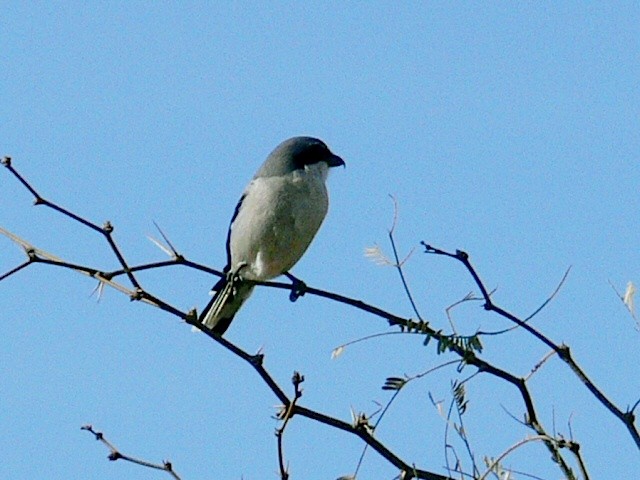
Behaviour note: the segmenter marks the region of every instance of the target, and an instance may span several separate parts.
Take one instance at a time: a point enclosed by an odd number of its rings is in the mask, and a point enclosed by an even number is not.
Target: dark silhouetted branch
[[[286,406],[283,405],[278,417],[283,422],[281,427],[277,428],[275,433],[277,440],[278,459],[280,474],[282,480],[288,480],[289,476],[288,467],[285,465],[283,443],[283,438],[284,432],[289,422],[293,415],[293,410],[297,402],[302,397],[302,389],[299,387],[304,380],[304,376],[298,372],[294,372],[292,379],[292,383],[294,387],[294,396],[291,402]]]
[[[281,477],[287,478],[281,439],[288,421],[296,414],[357,436],[401,472],[400,478],[407,479],[450,480],[452,478],[416,468],[401,459],[373,436],[374,430],[366,417],[360,416],[351,424],[299,405],[299,379],[293,398],[288,397],[263,366],[263,354],[251,355],[224,338],[212,332],[198,322],[198,315],[195,309],[184,312],[144,289],[136,276],[138,272],[178,265],[219,276],[222,272],[188,260],[177,251],[161,231],[161,235],[170,248],[165,250],[171,256],[171,260],[130,266],[113,238],[113,227],[108,221],[101,227],[43,198],[12,166],[10,159],[6,158],[3,163],[20,183],[34,196],[36,205],[44,205],[103,235],[119,264],[119,269],[110,272],[65,261],[36,248],[9,232],[1,231],[25,249],[28,260],[0,276],[0,281],[36,262],[73,270],[98,280],[101,285],[108,285],[126,294],[133,300],[145,302],[181,319],[200,330],[221,346],[248,363],[283,405],[284,421],[279,437],[279,458]],[[386,320],[390,326],[399,326],[402,331],[425,336],[425,346],[432,338],[437,344],[437,353],[452,353],[458,356],[458,372],[468,365],[477,368],[478,373],[486,373],[512,384],[519,392],[526,410],[525,424],[532,428],[547,447],[567,479],[576,478],[562,455],[561,449],[577,450],[577,443],[561,441],[547,434],[539,420],[525,378],[520,378],[480,358],[482,346],[478,335],[464,336],[446,334],[431,327],[428,322],[421,320],[404,276],[393,238],[393,228],[389,235],[403,285],[419,321],[403,318],[364,302],[335,293],[307,286],[297,279],[292,284],[279,282],[253,282],[254,284],[290,291],[292,300],[304,294],[312,294],[348,305]],[[423,243],[427,252],[453,258],[463,263],[481,291],[485,309],[503,316],[528,332],[550,348],[563,359],[596,397],[612,412],[624,421],[639,447],[640,439],[634,425],[633,409],[623,414],[597,389],[582,370],[573,360],[567,345],[557,345],[524,321],[494,304],[490,293],[469,261],[468,255],[461,251],[450,253]],[[115,459],[126,458],[89,426],[85,428],[110,448]],[[126,275],[133,288],[129,288],[113,280],[120,275]],[[171,473],[171,467],[148,464]],[[125,457],[130,461],[144,465],[148,463]]]
[[[564,344],[558,345],[533,327],[509,312],[494,304],[489,295],[487,289],[469,259],[469,255],[460,249],[453,253],[444,251],[422,242],[426,253],[440,255],[452,258],[462,263],[470,274],[481,292],[485,302],[484,306],[485,310],[494,312],[518,325],[554,351],[569,367],[572,371],[600,403],[625,425],[636,445],[640,450],[640,434],[635,425],[635,416],[632,410],[624,412],[613,404],[595,384],[590,379],[579,365],[573,360],[569,346]]]
[[[182,480],[173,469],[172,463],[165,460],[162,464],[158,464],[139,459],[126,454],[121,453],[115,446],[104,437],[103,433],[95,430],[92,425],[85,425],[80,428],[94,435],[95,439],[104,444],[110,451],[108,458],[111,461],[122,460],[148,468],[164,471],[168,473],[176,480]]]

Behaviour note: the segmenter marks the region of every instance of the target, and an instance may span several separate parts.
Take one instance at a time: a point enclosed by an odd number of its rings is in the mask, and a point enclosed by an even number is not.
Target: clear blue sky
[[[117,241],[132,264],[162,259],[165,255],[147,240],[157,222],[186,257],[222,268],[227,224],[242,188],[274,145],[291,136],[307,133],[324,139],[348,164],[330,176],[331,210],[315,242],[293,272],[311,285],[336,291],[407,316],[412,315],[395,270],[374,265],[362,251],[377,242],[387,253],[386,231],[392,219],[391,193],[400,204],[396,240],[404,253],[423,240],[446,249],[466,249],[500,305],[524,317],[537,308],[554,289],[569,265],[574,267],[560,293],[533,323],[557,342],[566,342],[592,379],[623,409],[640,395],[640,335],[607,281],[622,291],[628,281],[640,282],[640,161],[640,7],[630,3],[322,3],[314,6],[295,3],[4,2],[0,30],[1,150],[43,195],[96,222],[113,221]],[[0,283],[0,478],[164,478],[164,474],[106,460],[106,450],[78,428],[91,422],[126,452],[154,460],[170,458],[184,479],[277,479],[274,405],[278,402],[247,365],[173,317],[108,290],[99,303],[90,294],[95,284],[84,276],[36,265]],[[421,346],[419,338],[394,335],[352,346],[336,361],[330,351],[346,341],[387,330],[384,321],[344,306],[308,296],[292,305],[284,292],[259,289],[235,320],[227,337],[249,351],[265,350],[267,367],[287,390],[294,369],[305,374],[303,404],[349,421],[350,410],[372,412],[391,395],[379,389],[387,376],[419,373],[449,359]],[[549,429],[579,440],[592,478],[628,478],[640,470],[640,456],[625,429],[591,397],[564,365],[554,358],[530,382],[542,422]],[[0,173],[0,225],[67,260],[112,270],[117,264],[99,236],[31,202],[32,198],[4,169]],[[376,433],[393,451],[422,468],[443,472],[443,422],[428,399],[449,400],[450,370],[412,384],[401,395]],[[512,388],[482,375],[468,385],[469,408],[464,423],[476,454],[494,456],[530,433],[509,416],[523,417],[523,405]],[[284,437],[293,479],[330,479],[352,473],[363,445],[357,439],[296,417]],[[444,309],[474,288],[459,264],[416,251],[405,268],[422,313],[438,328],[448,328]],[[145,287],[183,309],[205,305],[213,277],[175,267],[140,277]],[[485,341],[486,359],[523,376],[548,351],[521,331]],[[505,465],[548,479],[560,478],[545,449],[536,443],[508,458]],[[507,324],[475,303],[454,310],[460,332],[504,328]],[[396,471],[370,451],[361,472],[361,479],[393,478]],[[20,249],[0,238],[0,270],[6,271],[24,260]]]

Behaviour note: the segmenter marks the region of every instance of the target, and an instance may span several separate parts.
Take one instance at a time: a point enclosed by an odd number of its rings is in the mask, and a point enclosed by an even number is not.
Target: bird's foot
[[[230,287],[231,295],[235,296],[237,292],[237,287],[243,280],[241,273],[242,269],[249,265],[245,262],[241,262],[235,270],[227,272],[226,278],[226,282]]]
[[[301,280],[296,277],[288,272],[285,272],[285,274],[292,282],[292,288],[290,292],[289,298],[291,302],[295,302],[299,298],[303,296],[306,292],[307,286],[304,281]]]
[[[245,262],[242,262],[238,264],[237,268],[231,271],[227,272],[227,281],[233,283],[237,282],[241,282],[243,279],[241,275],[241,271],[246,267],[249,265]]]

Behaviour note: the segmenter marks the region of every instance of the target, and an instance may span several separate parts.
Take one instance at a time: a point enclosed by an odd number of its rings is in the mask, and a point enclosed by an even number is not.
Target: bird
[[[345,166],[344,160],[332,152],[324,142],[317,138],[306,136],[297,136],[283,141],[268,156],[244,190],[232,216],[226,240],[227,263],[222,276],[212,289],[213,296],[200,316],[200,323],[215,334],[224,335],[237,312],[252,293],[254,285],[251,281],[267,281],[284,274],[296,284],[305,285],[289,272],[306,251],[327,215],[329,201],[326,182],[330,167]]]

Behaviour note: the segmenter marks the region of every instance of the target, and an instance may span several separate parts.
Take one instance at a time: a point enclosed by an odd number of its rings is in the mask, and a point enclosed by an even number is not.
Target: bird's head
[[[305,169],[324,162],[328,167],[345,166],[344,160],[340,157],[332,152],[324,142],[316,138],[303,136],[289,138],[277,146],[270,154],[256,176],[271,176],[287,174],[297,170]]]

